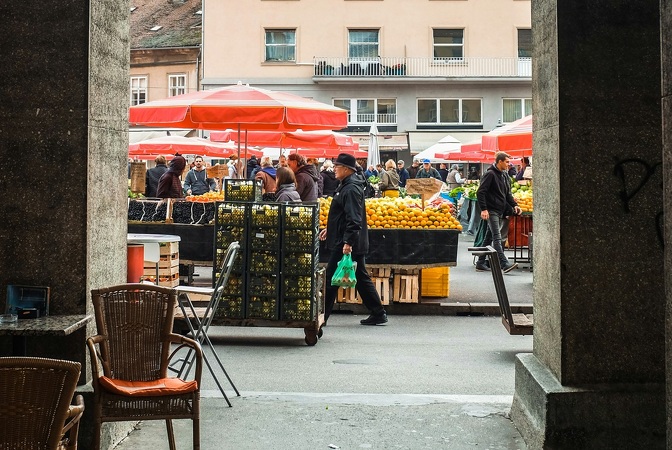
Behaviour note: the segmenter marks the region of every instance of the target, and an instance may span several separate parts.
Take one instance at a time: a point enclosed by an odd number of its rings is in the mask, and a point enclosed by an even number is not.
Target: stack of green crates
[[[319,231],[319,204],[289,204],[283,205],[282,216],[282,238],[281,243],[282,251],[280,320],[313,320],[317,315],[316,294],[317,289],[315,274],[317,270],[319,245],[318,235]]]
[[[246,318],[252,318],[267,319],[274,320],[278,318],[278,295],[279,289],[281,205],[276,203],[255,203],[251,205],[248,230],[249,242],[248,262],[247,269],[247,307]]]
[[[229,245],[233,242],[238,241],[241,247],[237,255],[217,311],[215,313],[216,318],[245,318],[245,294],[246,279],[245,272],[246,262],[248,218],[250,213],[251,204],[227,202],[216,202],[215,218],[215,247],[214,252],[215,258],[213,268],[213,286],[217,281],[224,256]]]

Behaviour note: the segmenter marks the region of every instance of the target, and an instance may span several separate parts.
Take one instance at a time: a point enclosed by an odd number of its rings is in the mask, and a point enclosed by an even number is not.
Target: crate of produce
[[[250,202],[261,201],[262,197],[262,185],[260,179],[251,180],[243,179],[225,179],[224,188],[224,197],[227,202]]]
[[[300,229],[315,230],[316,233],[319,226],[319,204],[315,203],[315,204],[310,203],[308,204],[289,204],[283,205],[283,226],[285,230],[293,230]]]
[[[168,287],[175,287],[179,286],[179,268],[178,271],[174,273],[169,273],[159,274],[159,281],[158,285]],[[156,283],[156,270],[152,271],[145,272],[139,281],[141,282],[146,281],[153,283]]]
[[[242,295],[229,295],[224,292],[214,316],[217,319],[231,319],[229,318],[240,319],[245,318],[245,303]]]
[[[247,221],[249,206],[245,204],[228,202],[216,202],[216,226],[233,225],[238,225],[242,226],[246,225]],[[234,180],[226,180],[230,182]]]
[[[283,229],[282,243],[283,251],[287,251],[315,253],[319,250],[319,244],[318,235],[316,230],[302,229]]]
[[[248,299],[246,307],[246,318],[250,318],[274,320],[278,320],[277,295],[271,296],[248,296]]]
[[[223,289],[223,294],[231,296],[243,296],[244,292],[245,283],[244,274],[240,273],[231,273],[226,284]]]
[[[128,203],[127,219],[130,221],[139,222],[165,222],[167,218],[167,203],[162,200],[150,200],[146,199],[142,200],[138,199],[131,199]]]
[[[280,262],[278,252],[260,251],[252,249],[248,257],[249,263],[246,268],[249,273],[262,274],[278,274],[280,267]]]
[[[160,255],[160,258],[158,262],[160,269],[164,269],[174,267],[179,267],[179,253],[175,253],[168,255]],[[151,261],[144,261],[144,269],[155,269],[155,263]]]
[[[311,276],[289,276],[285,275],[283,278],[283,297],[310,297],[314,295],[313,288],[313,280]]]
[[[293,252],[285,251],[283,255],[283,273],[289,275],[298,275],[313,274],[317,269],[318,260],[316,252]]]
[[[277,204],[260,203],[256,203],[251,206],[250,217],[250,225],[253,227],[263,227],[279,229],[281,221],[280,208],[281,205]]]
[[[249,274],[247,283],[249,296],[275,296],[278,291],[278,276],[274,274]]]
[[[163,258],[164,255],[171,255],[175,254],[179,252],[179,242],[163,242],[159,244],[160,246],[160,254]]]
[[[280,243],[280,232],[279,227],[275,228],[255,227],[250,227],[249,230],[250,248],[256,250],[278,251]]]
[[[172,211],[171,216],[173,223],[186,224],[207,224],[213,221],[215,214],[215,202],[210,202],[174,201],[172,207]]]
[[[283,299],[280,318],[283,320],[291,320],[308,321],[313,320],[316,316],[316,310],[317,308],[316,303],[311,296],[310,298]]]

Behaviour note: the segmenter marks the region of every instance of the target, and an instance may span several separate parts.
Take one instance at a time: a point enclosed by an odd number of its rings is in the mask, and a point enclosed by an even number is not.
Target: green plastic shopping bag
[[[352,261],[351,254],[344,254],[342,258],[339,262],[331,281],[331,285],[347,288],[354,288],[357,282],[355,273],[356,267],[356,263]]]

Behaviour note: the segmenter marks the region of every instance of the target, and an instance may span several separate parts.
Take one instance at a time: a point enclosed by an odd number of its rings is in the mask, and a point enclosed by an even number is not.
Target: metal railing
[[[390,57],[367,58],[327,57],[314,57],[314,77],[321,77],[432,77],[476,78],[485,77],[512,77],[531,78],[531,58],[503,57],[428,58]]]

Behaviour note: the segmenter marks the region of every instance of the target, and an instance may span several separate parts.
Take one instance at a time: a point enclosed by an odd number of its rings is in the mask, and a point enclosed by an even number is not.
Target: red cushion
[[[100,385],[107,391],[115,394],[133,397],[146,396],[166,396],[190,393],[198,390],[198,385],[196,380],[186,381],[176,378],[164,378],[153,381],[146,381],[148,382],[122,380],[101,376],[99,380]]]

